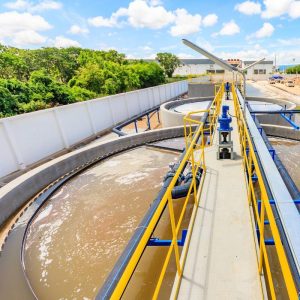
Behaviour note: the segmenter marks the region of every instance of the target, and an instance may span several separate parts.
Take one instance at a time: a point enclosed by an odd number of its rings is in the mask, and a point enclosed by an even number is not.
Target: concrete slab
[[[262,285],[258,271],[255,243],[247,197],[247,192],[238,138],[237,123],[234,117],[232,124],[233,129],[232,137],[236,154],[235,160],[216,160],[217,144],[217,135],[215,135],[214,146],[207,148],[206,153],[206,163],[208,168],[196,217],[179,292],[178,299],[263,299]],[[234,115],[233,101],[223,101],[223,104],[230,105],[230,114]]]

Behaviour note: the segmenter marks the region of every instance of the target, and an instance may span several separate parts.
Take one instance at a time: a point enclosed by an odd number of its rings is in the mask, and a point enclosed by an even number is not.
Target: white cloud
[[[175,17],[173,13],[168,11],[163,7],[159,5],[159,2],[149,2],[149,3],[144,0],[135,0],[130,2],[128,8],[121,8],[115,12],[108,18],[104,18],[103,16],[99,16],[92,18],[88,19],[88,23],[93,26],[98,27],[117,27],[121,25],[119,21],[120,17],[127,17],[127,20],[130,25],[136,28],[144,28],[159,29],[170,24],[170,23],[174,21]]]
[[[159,29],[164,27],[168,25],[174,21],[175,17],[173,13],[168,11],[162,6],[154,6],[148,5],[148,3],[142,0],[133,0],[129,5],[126,14],[128,17],[128,21],[133,27],[140,28],[144,28]]]
[[[117,24],[117,19],[115,18],[105,18],[101,16],[96,16],[98,17],[90,18],[88,19],[88,23],[93,26],[96,27],[115,27],[119,24]]]
[[[253,34],[249,36],[249,38],[253,38],[262,39],[260,38],[270,37],[273,33],[275,29],[273,25],[269,23],[265,22],[262,27],[257,31]]]
[[[223,26],[220,32],[213,34],[214,36],[221,35],[234,35],[240,32],[240,27],[236,24],[237,23],[233,20],[230,21],[226,23],[223,23]]]
[[[287,49],[280,51],[276,47],[276,53],[267,49],[258,44],[254,44],[251,48],[243,49],[238,51],[232,52],[219,52],[215,54],[225,59],[235,57],[239,58],[243,60],[255,60],[255,61],[264,57],[268,60],[274,60],[276,54],[277,62],[277,64],[289,64],[294,63],[293,58],[296,62],[300,62],[300,48],[293,47],[292,50],[287,50]]]
[[[149,0],[149,2],[151,6],[155,6],[162,5],[162,1],[160,0]]]
[[[25,31],[20,31],[18,32],[14,35],[12,40],[15,45],[19,46],[31,44],[29,45],[39,45],[45,43],[47,39],[47,37],[41,35],[35,31],[31,30],[23,30]]]
[[[213,52],[215,49],[215,47],[208,41],[201,37],[199,38],[197,38],[196,43],[197,44],[202,46],[200,47],[202,47],[206,50],[210,52]]]
[[[203,26],[207,27],[212,26],[216,24],[218,20],[218,16],[215,14],[208,14],[208,15],[204,17],[202,22],[203,24]]]
[[[42,43],[46,41],[46,37],[42,36],[37,32],[49,30],[53,27],[42,17],[38,15],[33,15],[29,13],[20,13],[13,11],[15,12],[10,12],[0,13],[0,39],[5,40],[9,43],[17,44],[18,46]]]
[[[294,19],[300,17],[300,1],[293,1],[290,6],[289,9],[289,16]]]
[[[198,14],[192,15],[188,13],[185,9],[178,9],[177,8],[176,13],[175,25],[172,26],[170,30],[171,35],[174,36],[186,35],[197,32],[200,30],[201,22],[202,17]]]
[[[77,25],[72,25],[69,30],[68,32],[72,34],[85,34],[89,33],[89,30],[86,28],[81,27]]]
[[[41,1],[35,4],[32,2],[27,1],[23,0],[16,0],[15,2],[11,2],[5,3],[6,7],[11,9],[24,11],[35,12],[39,12],[49,10],[57,10],[62,8],[62,3],[55,1],[51,0],[47,0]]]
[[[60,48],[77,47],[81,47],[80,43],[74,40],[67,38],[63,36],[57,36],[53,42],[54,47]]]
[[[260,14],[261,12],[261,4],[257,2],[249,1],[244,1],[246,2],[239,3],[236,5],[234,9],[238,11],[243,14],[249,15]]]
[[[267,49],[263,48],[258,44],[257,44],[246,50],[241,50],[233,52],[226,52],[224,51],[217,53],[218,56],[223,58],[224,59],[232,58],[235,57],[244,60],[257,60],[262,58],[263,57],[270,58],[271,56]]]
[[[88,19],[88,23],[92,26],[99,27],[117,27],[123,25],[126,19],[126,23],[135,28],[139,28],[160,29],[167,26],[173,25],[170,29],[170,33],[174,36],[184,35],[200,31],[201,21],[202,17],[198,14],[192,15],[185,9],[178,9],[174,11],[168,11],[161,5],[162,1],[152,0],[134,0],[129,3],[128,8],[121,8],[115,12],[109,17],[98,16]],[[214,23],[217,16],[212,14],[207,16],[206,23],[206,27],[213,23]],[[119,21],[122,17],[123,23]]]
[[[126,54],[126,58],[129,59],[140,59],[140,57],[138,57],[134,54]]]
[[[4,6],[10,9],[21,10],[26,10],[28,8],[29,4],[27,1],[22,0],[18,0],[14,2],[9,2],[4,4]]]
[[[157,54],[153,53],[151,54],[144,58],[147,59],[156,59],[156,55]]]
[[[297,45],[300,46],[300,38],[293,38],[289,39],[278,39],[276,44],[274,45],[275,47],[282,46],[293,46]]]
[[[300,2],[297,0],[264,0],[265,9],[262,13],[262,17],[268,19],[281,16],[287,14],[292,18],[296,18],[300,17]]]
[[[147,46],[140,47],[140,49],[146,52],[154,51],[152,50],[154,49],[150,47],[146,45]]]

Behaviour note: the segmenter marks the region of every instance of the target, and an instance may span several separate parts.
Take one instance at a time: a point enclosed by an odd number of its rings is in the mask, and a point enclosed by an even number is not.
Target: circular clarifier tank
[[[248,103],[253,111],[278,111],[283,109],[283,107],[281,105],[273,103],[260,101],[248,101]]]
[[[199,98],[193,98],[175,101],[168,102],[164,104],[160,107],[160,112],[162,124],[162,127],[166,127],[183,126],[183,119],[188,113],[193,112],[199,112],[194,114],[192,118],[200,120],[203,115],[205,110],[208,110],[210,106],[212,101],[212,97],[203,97]]]
[[[25,268],[30,284],[38,299],[94,299],[98,290],[113,267],[119,256],[161,187],[164,174],[168,171],[168,163],[177,161],[177,153],[144,147],[140,147],[114,156],[88,169],[72,179],[54,194],[43,206],[30,225],[25,241],[25,252],[24,256]]]
[[[209,106],[210,102],[211,101],[203,101],[201,102],[197,102],[184,104],[177,106],[173,108],[173,111],[178,113],[185,114],[185,115],[191,112],[196,111],[207,110]],[[196,113],[195,115],[201,116],[205,112],[198,112],[200,113]]]

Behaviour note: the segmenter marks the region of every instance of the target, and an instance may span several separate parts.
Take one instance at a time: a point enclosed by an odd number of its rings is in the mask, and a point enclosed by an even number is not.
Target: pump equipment
[[[233,129],[230,125],[232,119],[228,114],[229,106],[223,104],[222,109],[222,113],[221,117],[217,118],[220,125],[218,128],[219,136],[219,142],[218,146],[217,159],[234,159],[233,144],[231,137],[231,132]]]

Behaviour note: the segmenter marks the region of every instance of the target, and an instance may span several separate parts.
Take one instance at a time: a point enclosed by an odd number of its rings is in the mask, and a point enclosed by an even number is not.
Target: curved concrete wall
[[[169,127],[178,126],[182,126],[183,124],[183,119],[185,115],[185,114],[173,111],[171,110],[174,108],[181,105],[191,103],[206,101],[212,101],[214,97],[197,97],[195,98],[191,98],[183,100],[174,101],[165,103],[166,104],[161,105],[160,110],[160,116],[162,125],[164,128]],[[196,115],[195,119],[201,119],[201,116],[197,117]]]
[[[290,127],[274,125],[262,124],[262,126],[264,130],[267,135],[272,136],[284,138],[288,139],[299,140],[300,142],[300,131],[298,130],[296,130]]]
[[[282,117],[279,115],[261,114],[256,116],[258,120],[261,124],[268,124],[284,126],[289,126],[289,123]],[[287,110],[293,109],[297,106],[295,104],[289,101],[278,99],[259,97],[247,97],[247,100],[252,101],[257,101],[266,102],[274,104],[277,104],[281,106],[286,107]],[[294,116],[293,115],[292,120],[294,120]]]
[[[34,169],[12,181],[0,189],[0,226],[12,215],[26,203],[30,199],[54,181],[62,177],[66,174],[81,166],[91,164],[107,157],[115,153],[151,142],[176,137],[180,137],[184,135],[182,126],[169,129],[163,129],[145,132],[138,134],[122,137],[118,139],[96,145],[90,145],[70,153],[64,155],[40,166]]]

